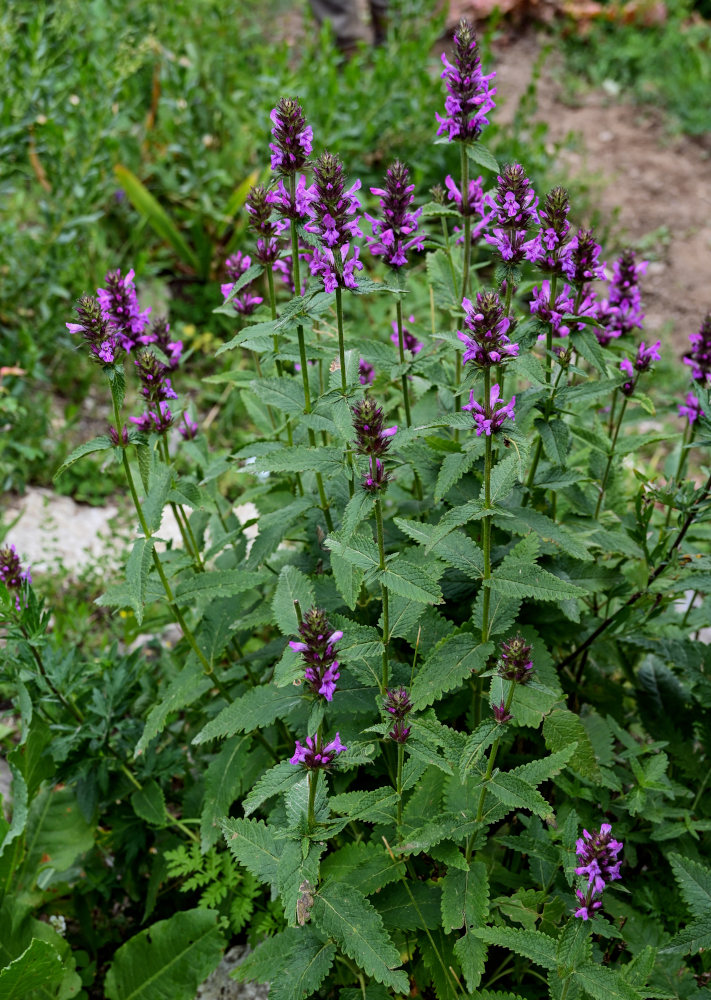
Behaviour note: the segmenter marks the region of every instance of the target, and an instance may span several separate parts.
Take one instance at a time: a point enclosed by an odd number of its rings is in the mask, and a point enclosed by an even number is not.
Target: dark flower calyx
[[[370,398],[366,398],[356,403],[352,408],[353,424],[356,435],[355,445],[357,453],[377,458],[386,454],[390,446],[390,439],[397,431],[397,426],[383,428],[383,410]]]
[[[532,646],[526,643],[522,635],[519,633],[512,639],[501,643],[501,658],[499,664],[499,675],[504,678],[519,683],[526,683],[530,677],[533,667],[533,663],[530,657]]]
[[[384,700],[384,707],[388,713],[399,719],[403,719],[413,708],[407,688],[401,687],[400,688],[386,691],[386,696]]]

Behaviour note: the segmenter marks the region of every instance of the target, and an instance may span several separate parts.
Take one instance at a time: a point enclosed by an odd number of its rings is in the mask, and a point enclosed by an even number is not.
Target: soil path
[[[554,51],[547,59],[538,87],[538,108],[534,119],[547,122],[551,143],[562,141],[571,133],[579,134],[578,148],[562,150],[561,165],[570,178],[582,176],[591,183],[593,200],[612,236],[605,247],[609,261],[624,246],[649,242],[652,260],[642,286],[647,329],[654,334],[666,323],[673,323],[673,342],[680,352],[686,347],[688,334],[697,330],[705,313],[711,308],[711,155],[700,141],[670,134],[661,113],[625,102],[601,89],[574,96],[560,68],[561,59]],[[541,47],[536,37],[530,34],[496,44],[497,122],[511,122],[517,103],[530,81],[532,68]]]

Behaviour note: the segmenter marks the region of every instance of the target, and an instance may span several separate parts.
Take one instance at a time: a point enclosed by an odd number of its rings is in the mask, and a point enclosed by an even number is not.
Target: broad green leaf
[[[553,811],[550,805],[539,792],[515,774],[503,772],[497,772],[489,779],[486,786],[503,804],[513,809],[527,809],[544,819],[552,819]]]
[[[311,448],[306,446],[296,445],[290,448],[285,448],[275,451],[256,459],[256,461],[245,466],[243,471],[254,475],[265,472],[321,472],[331,476],[342,472],[344,461],[344,453],[342,449],[324,446]]]
[[[262,883],[277,885],[279,858],[285,842],[276,840],[270,828],[261,820],[241,818],[225,818],[222,823],[222,829],[226,843],[236,861],[244,867]]]
[[[604,396],[608,396],[623,383],[619,377],[585,382],[581,384],[565,387],[559,390],[556,397],[559,405],[565,408],[581,403],[587,405],[593,401]],[[571,430],[575,431],[575,426],[571,424]]]
[[[605,355],[593,331],[589,329],[585,328],[582,330],[573,330],[570,335],[570,340],[573,346],[583,358],[593,364],[603,377],[607,377],[608,373]]]
[[[273,965],[271,969],[280,969],[270,975],[269,992],[270,1000],[301,1000],[305,996],[311,996],[319,987],[330,970],[336,951],[335,945],[330,941],[323,942],[315,933],[308,931],[304,935],[299,947],[290,951],[286,963],[282,952],[280,964]]]
[[[263,378],[254,380],[251,384],[252,389],[264,403],[273,407],[281,412],[295,414],[304,414],[304,394],[301,379],[292,378],[284,374],[278,378]]]
[[[312,918],[318,928],[335,940],[336,944],[368,974],[378,981],[400,993],[409,993],[409,981],[405,972],[396,970],[401,964],[400,956],[385,929],[380,914],[358,891],[351,886],[332,883],[323,886],[314,899]]]
[[[461,964],[468,989],[472,992],[478,986],[485,967],[487,949],[486,944],[473,933],[476,928],[485,925],[489,910],[489,886],[487,869],[483,862],[473,862],[468,872],[460,872],[449,871],[444,882],[452,876],[454,884],[448,888],[443,885],[442,909],[443,924],[446,930],[448,923],[455,929],[463,926],[466,933],[454,944],[454,951]],[[445,907],[445,892],[450,897]]]
[[[431,535],[426,549],[428,553],[445,537],[456,528],[464,525],[473,520],[478,520],[492,513],[493,509],[486,509],[481,500],[472,500],[460,506],[454,507],[442,516]]]
[[[94,825],[85,820],[79,808],[74,790],[61,787],[54,788],[44,785],[31,805],[27,821],[26,836],[26,852],[23,868],[34,881],[40,868],[60,874],[71,868],[79,857],[94,847]]]
[[[557,953],[557,960],[560,976],[567,976],[575,969],[590,962],[591,956],[591,936],[588,922],[578,919],[569,919],[558,938]]]
[[[275,622],[284,635],[297,635],[299,622],[294,602],[298,600],[303,615],[314,605],[315,597],[312,583],[296,566],[288,565],[281,570],[273,600],[272,606]]]
[[[172,472],[170,468],[163,463],[155,462],[150,476],[150,488],[142,506],[143,515],[146,521],[149,531],[154,533],[159,530],[162,518],[162,513],[171,488]]]
[[[135,209],[144,217],[159,237],[170,245],[187,264],[196,272],[200,273],[200,262],[164,209],[136,176],[125,166],[117,164],[114,169],[120,188],[124,190]]]
[[[376,905],[386,927],[397,931],[434,929],[441,925],[441,890],[438,884],[426,883],[415,881],[401,881],[385,888],[375,898]]]
[[[554,521],[546,515],[529,507],[521,507],[508,510],[512,516],[500,521],[500,526],[516,534],[524,534],[532,528],[543,541],[552,543],[564,553],[576,559],[583,561],[591,561],[593,557],[590,553],[587,546],[576,537],[572,531]]]
[[[144,783],[142,788],[133,792],[131,796],[131,804],[137,816],[151,825],[159,827],[165,826],[169,819],[166,807],[164,792],[153,778]]]
[[[275,795],[286,792],[304,776],[301,768],[291,764],[287,761],[282,761],[264,773],[244,799],[242,805],[246,817],[253,812],[264,802]]]
[[[577,744],[576,750],[569,763],[570,768],[585,777],[597,782],[600,780],[600,770],[590,738],[579,717],[566,708],[557,708],[544,718],[543,733],[546,745],[552,751],[563,750],[573,742]]]
[[[211,570],[210,572],[193,574],[187,578],[183,578],[175,590],[175,596],[179,599],[189,599],[192,604],[194,599],[205,598],[216,599],[235,596],[259,586],[273,579],[273,575],[263,571],[252,572],[245,570]]]
[[[442,603],[443,599],[440,587],[421,567],[410,561],[406,557],[398,555],[387,564],[387,568],[380,574],[381,583],[393,593],[410,600],[428,604]]]
[[[694,954],[703,949],[711,949],[711,916],[707,915],[695,920],[684,928],[661,950],[661,954],[673,953]]]
[[[126,564],[126,580],[125,584],[110,588],[94,602],[100,606],[131,607],[139,625],[142,623],[148,577],[153,554],[154,539],[141,537],[135,540],[133,547]]]
[[[393,858],[381,843],[373,842],[367,843],[351,843],[328,855],[321,864],[321,875],[324,880],[329,879],[354,886],[366,896],[378,891],[388,884],[399,879],[404,871],[404,862]]]
[[[496,159],[486,146],[477,141],[466,145],[466,149],[467,155],[472,162],[489,170],[497,174],[501,171]]]
[[[7,966],[0,971],[0,1000],[25,1000],[32,996],[40,996],[35,991],[41,990],[46,997],[54,997],[65,973],[64,964],[59,953],[49,942],[34,938],[24,952]]]
[[[435,928],[431,935],[420,937],[418,946],[423,962],[431,977],[435,995],[440,1000],[458,1000],[460,992],[455,972],[456,964],[454,949],[454,944],[450,936],[446,935],[441,928]]]
[[[341,793],[330,797],[329,804],[333,813],[347,815],[352,819],[357,819],[373,823],[388,824],[394,821],[395,809],[398,799],[397,793],[390,788],[386,787],[367,791],[357,791]]]
[[[547,756],[516,767],[509,773],[523,780],[531,786],[536,787],[560,773],[574,755],[577,744],[573,742],[558,751]]]
[[[470,470],[478,456],[476,448],[465,452],[459,452],[451,454],[445,456],[440,469],[435,487],[434,496],[435,502],[439,502],[464,474]]]
[[[484,927],[473,929],[472,934],[489,944],[507,948],[516,954],[552,971],[557,969],[557,961],[556,957],[557,941],[542,932],[504,927]]]
[[[199,986],[216,967],[221,958],[225,943],[218,925],[218,915],[216,911],[199,908],[176,913],[168,919],[157,922],[130,939],[116,951],[107,975],[104,988],[107,1000],[174,1000],[193,1000]]]
[[[149,712],[144,729],[134,751],[134,756],[138,756],[145,751],[153,739],[163,731],[171,712],[181,710],[197,701],[212,685],[210,678],[205,675],[199,664],[189,662],[170,683],[166,692],[159,702]]]
[[[53,480],[55,480],[68,468],[81,458],[88,454],[106,450],[112,447],[111,439],[106,435],[100,435],[87,442],[85,442],[74,449],[54,474]]]
[[[463,781],[466,774],[477,762],[501,732],[503,727],[498,724],[492,719],[487,719],[482,722],[468,738],[461,757],[459,771],[460,777]]]
[[[573,974],[574,980],[580,985],[587,994],[597,1000],[642,1000],[640,993],[623,979],[619,972],[601,964],[590,964],[576,970]]]
[[[346,562],[363,570],[377,569],[379,565],[379,556],[377,547],[371,533],[367,530],[354,532],[344,541],[338,532],[331,533],[326,539],[324,544],[333,553]]]
[[[492,590],[511,598],[531,598],[541,601],[558,601],[587,596],[587,591],[573,584],[564,581],[538,566],[529,562],[507,558],[500,566],[495,569],[492,578],[484,582],[484,586],[489,586]]]
[[[711,869],[706,868],[693,859],[685,858],[678,854],[670,854],[669,859],[676,879],[685,902],[689,909],[695,917],[702,918],[711,914]]]
[[[431,551],[441,559],[465,573],[469,574],[472,579],[480,577],[483,571],[483,552],[475,542],[461,531],[455,530],[435,543]],[[429,545],[436,526],[418,521],[414,521],[396,517],[394,521],[398,528],[419,544]]]
[[[506,498],[511,492],[517,480],[517,463],[515,455],[508,454],[495,465],[491,473],[490,484],[490,494],[491,504],[495,504]],[[485,488],[482,484],[479,500],[483,503],[485,498]]]
[[[232,804],[240,794],[243,776],[252,740],[249,736],[237,735],[231,739],[227,740],[221,750],[209,764],[204,775],[205,791],[201,820],[201,850],[204,852],[216,843],[220,835],[220,821],[227,815]]]
[[[427,274],[429,282],[432,287],[436,305],[448,310],[453,309],[459,309],[461,305],[458,283],[452,270],[451,259],[444,250],[440,250],[427,254],[426,259]]]
[[[555,465],[565,468],[568,456],[570,432],[567,425],[560,419],[553,420],[549,422],[542,419],[538,419],[533,423],[540,434],[543,447],[546,458]]]
[[[298,688],[278,688],[272,685],[261,685],[249,690],[224,708],[199,731],[192,741],[196,746],[216,738],[233,736],[238,733],[248,732],[268,726],[278,718],[284,718],[303,703],[303,696]]]
[[[440,698],[445,693],[457,687],[472,674],[481,672],[494,649],[493,643],[488,642],[483,644],[470,633],[459,633],[445,638],[438,644],[419,670],[413,682],[411,696],[416,709],[421,710]]]

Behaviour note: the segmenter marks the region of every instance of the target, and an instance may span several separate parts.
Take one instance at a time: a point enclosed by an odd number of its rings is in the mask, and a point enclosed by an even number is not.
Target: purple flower
[[[699,418],[705,416],[705,411],[702,410],[700,400],[690,391],[686,396],[685,404],[679,404],[678,411],[680,416],[687,416],[689,424],[693,424]]]
[[[184,440],[191,440],[195,438],[199,432],[199,425],[188,416],[187,412],[183,413],[182,421],[178,428],[179,432]]]
[[[142,386],[141,393],[150,404],[177,398],[167,374],[169,370],[153,353],[147,350],[143,350],[139,353],[134,362]]]
[[[484,435],[489,436],[499,431],[507,419],[514,421],[515,417],[514,409],[515,401],[515,395],[508,404],[499,398],[500,388],[497,383],[491,389],[488,404],[483,406],[474,400],[474,392],[470,392],[470,402],[462,407],[462,410],[472,411],[478,436]]]
[[[512,267],[526,259],[532,260],[537,246],[535,238],[527,240],[525,230],[512,230],[500,228],[495,228],[491,234],[485,235],[485,241],[497,251],[502,261]]]
[[[470,237],[472,244],[477,242],[491,220],[493,213],[487,213],[483,192],[483,182],[481,176],[469,181],[468,197],[467,204],[463,204],[462,194],[452,177],[448,175],[445,180],[449,200],[454,201],[456,207],[462,215],[468,215],[472,221],[470,228]],[[463,228],[454,226],[454,232],[457,236],[457,243],[464,243]],[[442,204],[445,197],[442,193]],[[477,221],[473,220],[477,217]]]
[[[536,209],[538,202],[530,181],[526,176],[524,169],[520,164],[505,164],[497,179],[498,185],[494,196],[489,195],[484,201],[493,209],[495,226],[507,229],[526,231],[537,219]]]
[[[601,251],[600,245],[596,243],[592,230],[579,229],[575,237],[567,244],[561,260],[561,267],[568,280],[579,287],[592,280],[605,280],[604,264],[600,263],[598,258]]]
[[[360,181],[356,181],[346,192],[342,163],[336,156],[325,151],[314,166],[316,197],[310,206],[311,220],[304,228],[319,237],[323,248],[314,250],[310,266],[311,274],[322,276],[326,292],[332,292],[339,286],[358,288],[354,272],[363,268],[359,258],[359,248],[355,247],[349,257],[350,241],[363,235],[359,227],[358,211],[361,205],[354,193],[360,188]]]
[[[403,327],[403,343],[405,349],[410,351],[413,356],[419,353],[422,349],[424,344],[418,340],[409,330]],[[393,333],[390,338],[393,343],[399,344],[397,321],[392,322]],[[415,319],[414,314],[407,318],[409,323],[414,323]]]
[[[550,324],[555,334],[559,336],[564,336],[568,334],[570,328],[562,324],[562,316],[570,313],[574,310],[575,299],[572,290],[569,285],[565,284],[557,295],[555,301],[551,306],[550,299],[550,284],[549,280],[543,280],[540,289],[535,285],[533,289],[533,298],[530,304],[530,310],[532,314],[536,314],[542,322]]]
[[[141,313],[133,281],[135,273],[132,268],[122,279],[120,269],[106,273],[105,280],[107,289],[97,289],[97,297],[103,316],[118,335],[125,350],[130,351],[147,326],[150,307]]]
[[[94,359],[105,364],[110,364],[116,361],[123,351],[122,341],[115,329],[109,324],[96,300],[88,296],[83,296],[79,299],[75,309],[79,323],[65,323],[71,334],[80,334],[88,345]]]
[[[561,257],[570,227],[567,218],[570,206],[567,189],[555,186],[545,197],[543,207],[538,210],[540,228],[536,241],[536,248],[529,258],[542,269],[562,276]]]
[[[315,275],[321,275],[324,281],[324,288],[327,293],[334,292],[339,285],[353,289],[358,287],[355,277],[355,270],[363,270],[363,264],[359,259],[360,247],[354,247],[353,252],[349,256],[350,244],[345,244],[339,248],[335,256],[332,250],[314,248],[310,263],[310,272]]]
[[[19,591],[32,582],[29,568],[23,570],[19,556],[14,545],[10,545],[0,548],[0,581],[10,591],[15,591],[15,610],[20,611],[23,604]]]
[[[602,904],[599,898],[608,882],[621,879],[620,870],[621,862],[616,859],[624,845],[611,837],[611,824],[603,823],[598,831],[589,832],[584,829],[583,836],[576,841],[576,854],[582,863],[575,870],[576,875],[583,876],[587,879],[586,890],[576,889],[576,895],[581,905],[574,915],[584,920],[590,919]]]
[[[479,138],[483,129],[489,122],[486,116],[495,106],[493,99],[496,89],[489,89],[489,81],[495,76],[494,72],[486,76],[482,74],[475,33],[470,24],[462,17],[454,35],[455,49],[455,64],[451,64],[443,52],[441,59],[445,68],[440,76],[445,80],[448,93],[445,102],[446,117],[435,115],[439,124],[437,135],[447,134],[450,141],[472,142]]]
[[[635,367],[637,371],[642,372],[649,370],[653,362],[662,359],[659,350],[662,342],[658,340],[655,344],[645,348],[644,340],[640,343],[635,361]]]
[[[395,722],[393,727],[387,735],[396,742],[402,744],[406,743],[410,733],[411,727],[405,725],[403,721],[398,718]]]
[[[374,381],[376,376],[374,367],[362,358],[359,361],[359,380],[361,385],[366,386],[371,385]]]
[[[498,706],[497,704],[492,705],[492,710],[495,721],[499,724],[503,724],[509,721],[513,718],[512,714],[506,711],[506,707],[503,698]]]
[[[171,341],[169,335],[170,327],[166,318],[162,317],[154,320],[148,332],[137,338],[137,343],[144,345],[155,344],[166,356],[169,362],[170,368],[176,368],[180,361],[183,346],[181,341]]]
[[[531,658],[532,646],[526,643],[522,635],[519,633],[512,639],[501,643],[501,652],[498,667],[499,676],[517,683],[526,683],[530,678],[533,668],[533,662]]]
[[[689,334],[689,340],[691,344],[691,349],[683,358],[684,363],[692,368],[692,378],[702,384],[711,385],[711,310],[706,315],[698,332]]]
[[[309,770],[330,768],[337,754],[344,752],[347,748],[340,740],[339,733],[336,733],[334,740],[324,746],[321,737],[307,737],[305,747],[297,740],[295,746],[295,752],[289,762],[295,765],[302,764]]]
[[[145,433],[156,433],[161,434],[166,433],[173,422],[172,414],[168,406],[167,402],[162,401],[158,403],[157,410],[149,410],[139,417],[130,417],[131,421],[138,426],[139,430]]]
[[[225,271],[229,279],[234,283],[250,268],[252,262],[250,256],[242,253],[241,250],[237,252],[225,260]]]
[[[366,398],[356,403],[352,409],[354,429],[356,433],[355,445],[357,454],[369,456],[369,469],[362,481],[363,488],[368,492],[376,494],[385,489],[391,477],[385,470],[380,460],[389,450],[391,437],[397,432],[397,426],[383,428],[383,411],[372,399]]]
[[[307,186],[305,175],[299,174],[295,189],[295,193],[293,199],[282,178],[278,181],[277,190],[270,192],[267,196],[267,200],[270,205],[276,208],[277,212],[286,219],[294,220],[298,222],[304,222],[310,216],[310,208],[317,195],[314,184]],[[278,224],[284,227],[284,222]]]
[[[123,425],[120,435],[117,430],[113,425],[109,425],[108,430],[109,436],[113,447],[126,447],[129,443],[129,434],[127,426]]]
[[[601,300],[598,307],[598,319],[603,324],[604,329],[595,328],[596,337],[602,346],[606,346],[612,340],[629,334],[636,329],[641,329],[644,316],[641,310],[641,295],[638,285],[639,277],[645,274],[647,267],[647,261],[636,263],[634,250],[626,249],[613,265],[613,274],[610,283],[608,299]]]
[[[272,134],[275,141],[269,144],[271,152],[271,169],[281,174],[290,175],[302,169],[312,151],[313,130],[307,125],[302,109],[297,99],[291,98],[281,98],[277,106],[269,115],[273,123]]]
[[[506,334],[511,322],[506,318],[498,296],[495,292],[478,292],[475,305],[466,297],[462,302],[465,313],[465,323],[470,332],[457,331],[457,336],[466,345],[462,360],[464,365],[471,361],[478,367],[483,368],[490,367],[518,354],[519,348],[517,344],[512,344]]]
[[[386,263],[392,267],[400,267],[407,263],[406,252],[411,249],[423,250],[425,235],[416,233],[421,209],[411,212],[409,208],[414,199],[414,184],[408,184],[409,174],[408,167],[396,160],[387,170],[384,189],[371,188],[371,192],[379,197],[384,219],[377,219],[366,213],[365,217],[372,225],[373,237],[366,237],[370,251],[375,256],[383,256]]]
[[[299,626],[300,641],[290,641],[289,646],[300,653],[306,665],[305,678],[313,693],[321,696],[327,701],[331,701],[336,688],[336,682],[339,678],[338,663],[336,656],[335,645],[343,636],[343,632],[332,629],[323,610],[313,607],[308,610]]]
[[[256,232],[258,237],[255,256],[258,262],[266,266],[271,264],[278,258],[280,250],[278,237],[286,226],[283,222],[272,222],[271,196],[263,185],[257,185],[250,189],[245,204],[246,211],[249,216],[249,226]]]
[[[394,719],[393,729],[387,735],[397,743],[406,743],[411,729],[405,725],[405,719],[411,711],[413,706],[406,688],[401,687],[394,690],[387,690],[383,705],[385,709]]]

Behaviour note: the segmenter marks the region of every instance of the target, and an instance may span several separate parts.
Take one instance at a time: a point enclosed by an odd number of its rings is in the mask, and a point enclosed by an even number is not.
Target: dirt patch
[[[605,246],[609,260],[626,245],[648,244],[653,259],[642,285],[647,330],[655,334],[664,324],[673,323],[673,342],[680,352],[686,347],[688,334],[698,329],[704,314],[711,308],[711,157],[700,141],[670,134],[661,114],[617,99],[603,90],[591,90],[581,97],[566,89],[558,55],[554,53],[547,59],[538,88],[538,108],[534,120],[547,122],[551,143],[562,141],[572,132],[580,136],[575,148],[562,150],[561,165],[569,177],[582,176],[592,184],[594,203],[611,235]],[[532,68],[541,48],[536,36],[526,35],[506,40],[496,46],[497,123],[510,123],[519,99],[530,82]]]

